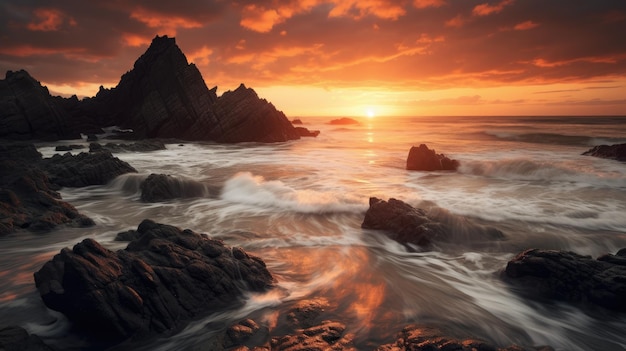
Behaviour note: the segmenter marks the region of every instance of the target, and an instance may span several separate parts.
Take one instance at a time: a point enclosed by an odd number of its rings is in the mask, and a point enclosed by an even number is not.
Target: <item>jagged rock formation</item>
[[[437,154],[434,149],[430,149],[424,144],[420,144],[419,147],[412,147],[407,158],[406,167],[407,170],[429,171],[446,170],[456,170],[460,165],[458,161],[447,157],[443,154]]]
[[[582,155],[594,156],[595,157],[613,159],[624,162],[626,162],[626,143],[623,144],[603,145],[596,146],[589,150],[583,153]]]
[[[545,299],[545,298],[583,303],[589,303],[599,305],[617,311],[626,312],[626,249],[622,249],[615,255],[604,255],[595,260],[588,256],[583,256],[572,252],[547,250],[530,249],[519,254],[507,264],[504,274],[505,279],[521,289],[520,292],[534,298]]]
[[[133,69],[124,74],[116,87],[111,89],[101,88],[95,97],[79,100],[74,96],[70,98],[51,97],[47,90],[24,71],[8,72],[5,80],[0,81],[0,138],[17,139],[70,139],[81,138],[78,132],[93,134],[102,132],[102,128],[116,125],[133,131],[132,135],[124,135],[135,139],[152,138],[169,138],[226,142],[278,142],[299,139],[300,134],[282,112],[277,110],[271,103],[259,98],[254,90],[241,85],[236,90],[227,92],[218,98],[216,94],[217,88],[208,89],[202,76],[196,66],[189,63],[173,38],[156,36],[148,49],[135,63]]]
[[[211,239],[205,235],[144,219],[137,229],[139,238],[129,243],[126,249],[115,252],[108,250],[92,239],[85,239],[71,249],[65,248],[34,275],[37,288],[44,302],[49,308],[62,312],[81,329],[101,340],[115,343],[131,337],[139,338],[155,334],[170,334],[182,327],[192,318],[222,310],[239,303],[244,291],[264,291],[273,285],[273,279],[262,260],[247,253],[241,248],[225,246],[223,242]]]
[[[64,107],[50,95],[48,89],[32,78],[25,70],[15,72],[7,71],[5,80],[0,80],[0,139],[25,140],[39,139],[48,140],[71,139],[80,138],[79,134],[75,132],[70,123],[71,117]]]

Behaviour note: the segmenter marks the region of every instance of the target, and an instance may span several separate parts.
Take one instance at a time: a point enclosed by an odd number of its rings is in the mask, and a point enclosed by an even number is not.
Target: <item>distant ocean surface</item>
[[[180,350],[198,347],[215,330],[251,315],[271,326],[277,314],[289,302],[312,297],[326,297],[333,307],[327,318],[341,320],[356,337],[355,346],[364,351],[387,342],[409,322],[443,326],[452,333],[485,339],[500,345],[550,345],[559,350],[626,350],[626,316],[555,302],[541,303],[518,297],[498,276],[512,256],[528,248],[569,250],[594,257],[626,247],[626,163],[580,155],[594,145],[626,143],[626,117],[481,117],[359,118],[359,125],[329,125],[330,118],[302,117],[305,128],[322,131],[318,137],[276,144],[167,143],[167,150],[145,153],[116,153],[140,172],[121,176],[108,185],[61,190],[62,197],[98,224],[88,229],[63,228],[47,234],[18,233],[0,239],[0,325],[21,325],[52,344],[69,329],[64,316],[46,309],[36,291],[32,274],[63,247],[69,247],[90,236],[112,249],[124,248],[126,244],[113,241],[116,233],[135,228],[145,218],[205,233],[260,256],[278,281],[278,288],[264,295],[251,295],[242,309],[197,320],[175,337],[145,345],[144,350]],[[474,242],[457,233],[454,243],[436,244],[432,251],[412,252],[383,235],[360,227],[370,197],[396,198],[429,211],[448,211],[497,228],[505,233],[505,241]],[[162,173],[206,183],[208,192],[202,197],[150,204],[140,202],[139,183],[151,173]],[[461,162],[459,172],[421,172],[404,170],[409,149],[422,143]],[[36,144],[46,158],[54,154],[54,146],[78,141]]]

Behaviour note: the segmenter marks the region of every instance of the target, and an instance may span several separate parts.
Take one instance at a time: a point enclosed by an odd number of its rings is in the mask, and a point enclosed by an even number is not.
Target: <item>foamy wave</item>
[[[291,211],[305,213],[357,212],[363,212],[368,208],[364,200],[344,193],[336,192],[326,192],[310,190],[297,190],[279,181],[267,181],[263,177],[254,175],[249,172],[241,172],[227,180],[222,191],[221,198],[228,201],[263,207],[275,207]]]
[[[626,179],[625,174],[618,172],[600,172],[597,170],[589,170],[577,165],[560,164],[552,162],[542,161],[540,162],[528,159],[521,158],[490,161],[468,161],[462,162],[459,171],[464,174],[468,174],[493,178],[500,178],[510,180],[579,182],[591,185],[600,186],[609,186],[626,187]]]

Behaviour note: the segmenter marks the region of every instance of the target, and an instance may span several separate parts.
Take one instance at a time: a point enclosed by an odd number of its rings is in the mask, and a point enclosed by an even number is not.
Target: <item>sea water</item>
[[[262,258],[276,279],[277,288],[265,294],[248,295],[243,308],[209,316],[193,322],[178,335],[141,346],[148,350],[198,349],[215,332],[249,315],[280,334],[279,314],[301,299],[324,298],[330,302],[326,317],[345,323],[359,350],[367,350],[390,341],[409,322],[442,327],[452,335],[482,338],[503,347],[514,343],[526,346],[548,344],[559,350],[626,350],[626,316],[601,309],[591,309],[560,302],[537,302],[517,296],[499,277],[507,262],[527,248],[567,250],[596,257],[626,247],[626,163],[580,155],[594,145],[626,143],[626,117],[477,117],[361,118],[356,125],[330,125],[328,117],[302,118],[306,128],[322,131],[318,137],[273,144],[167,143],[165,151],[114,154],[137,169],[139,173],[122,175],[106,185],[61,189],[62,198],[96,221],[95,228],[60,228],[45,234],[22,232],[0,238],[0,325],[20,325],[62,348],[81,347],[62,343],[70,325],[63,315],[45,308],[35,288],[32,274],[64,247],[71,247],[85,238],[93,238],[112,250],[125,248],[125,243],[113,241],[116,233],[135,228],[145,218],[207,234]],[[429,251],[411,251],[377,231],[360,228],[370,197],[396,198],[431,212],[462,216],[500,229],[506,235],[504,240],[476,241],[456,232],[452,242],[436,243]],[[203,183],[206,190],[194,197],[155,203],[141,203],[139,183],[151,173],[169,174],[184,181]],[[422,143],[461,162],[458,172],[424,172],[404,170],[409,149]],[[56,145],[81,143],[74,141],[36,144],[44,157],[52,156]]]

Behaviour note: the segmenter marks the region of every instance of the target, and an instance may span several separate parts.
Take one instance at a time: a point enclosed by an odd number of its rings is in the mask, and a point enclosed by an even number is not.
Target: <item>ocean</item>
[[[326,318],[345,322],[358,350],[369,350],[390,341],[409,322],[442,327],[453,335],[481,338],[499,345],[550,345],[559,350],[626,350],[626,315],[559,302],[528,300],[514,293],[499,277],[507,262],[527,248],[569,250],[594,257],[626,247],[626,163],[580,155],[594,145],[626,143],[626,117],[437,117],[395,118],[378,116],[374,118],[357,118],[359,125],[331,125],[329,117],[301,117],[306,128],[322,131],[318,137],[273,144],[168,143],[165,150],[146,153],[118,153],[114,155],[131,164],[140,173],[123,175],[106,185],[61,189],[61,196],[98,224],[88,229],[60,228],[45,234],[22,232],[0,238],[0,325],[20,325],[54,345],[69,349],[82,347],[62,341],[70,326],[63,315],[46,309],[34,286],[33,273],[63,248],[70,247],[89,236],[111,249],[122,249],[127,244],[113,240],[118,232],[134,229],[145,218],[208,234],[263,258],[277,281],[277,288],[265,294],[249,295],[241,309],[208,316],[192,323],[178,335],[136,347],[147,350],[199,349],[212,333],[249,315],[279,333],[278,315],[299,299],[326,298],[330,304]],[[377,231],[360,228],[370,197],[396,198],[431,212],[463,217],[501,229],[506,239],[474,242],[459,231],[452,242],[435,244],[429,251],[411,251]],[[150,204],[141,202],[139,185],[150,173],[162,173],[205,184],[203,196]],[[422,143],[461,162],[458,172],[424,172],[404,170],[409,149]],[[36,144],[43,157],[53,156],[56,144],[80,144],[81,140]]]

